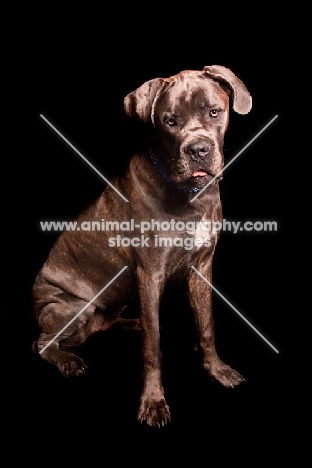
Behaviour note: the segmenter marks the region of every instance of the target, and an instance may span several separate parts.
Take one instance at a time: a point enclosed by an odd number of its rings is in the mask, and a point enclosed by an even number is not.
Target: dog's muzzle
[[[184,147],[182,147],[181,162],[178,166],[178,172],[183,173],[187,167],[187,172],[191,173],[191,178],[195,184],[203,185],[203,183],[207,183],[217,175],[218,165],[216,167],[214,159],[216,158],[215,145],[213,141],[206,138],[198,138],[186,143]],[[222,174],[216,178],[215,183],[222,179]],[[201,177],[205,180],[200,181]]]
[[[206,140],[200,139],[202,140],[197,140],[188,144],[184,147],[184,153],[190,157],[192,161],[197,162],[203,161],[209,154],[211,149],[213,145],[208,142]]]

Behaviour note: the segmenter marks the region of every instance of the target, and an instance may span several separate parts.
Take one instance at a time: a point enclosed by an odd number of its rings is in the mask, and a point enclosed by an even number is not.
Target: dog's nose
[[[208,154],[211,148],[210,144],[203,140],[199,140],[187,145],[184,149],[185,153],[190,156],[192,160],[196,161],[203,160]]]

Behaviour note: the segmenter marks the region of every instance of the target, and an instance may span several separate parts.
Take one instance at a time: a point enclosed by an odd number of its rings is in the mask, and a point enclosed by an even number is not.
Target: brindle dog
[[[124,242],[118,247],[111,238],[115,233],[103,230],[80,230],[64,232],[60,235],[36,279],[33,290],[35,314],[41,330],[35,346],[42,358],[57,366],[64,376],[77,376],[85,371],[85,363],[72,351],[95,332],[108,329],[113,323],[121,323],[120,315],[129,301],[133,291],[137,289],[140,306],[140,322],[142,334],[143,370],[144,384],[137,418],[152,426],[163,426],[170,420],[170,412],[165,400],[161,376],[161,361],[159,319],[159,304],[166,283],[170,280],[184,281],[188,290],[190,303],[194,313],[198,342],[204,368],[209,375],[227,387],[232,387],[245,380],[239,373],[221,361],[216,353],[211,300],[213,291],[190,266],[194,266],[210,283],[213,257],[219,234],[198,229],[175,232],[148,231],[148,237],[142,237],[140,223],[149,221],[184,223],[214,222],[223,220],[218,183],[222,176],[224,135],[228,125],[230,101],[236,113],[245,114],[251,110],[251,98],[244,84],[227,68],[220,66],[207,66],[201,71],[184,71],[168,78],[154,78],[126,96],[124,103],[127,114],[155,127],[158,135],[148,150],[139,154],[134,154],[125,173],[116,177],[112,182],[115,188],[127,198],[128,203],[108,185],[103,192],[77,219],[78,225],[84,221],[116,221],[120,223],[135,220],[134,231],[117,233],[131,237],[132,245]],[[99,295],[98,294],[126,265],[127,269]],[[194,241],[193,248],[185,248],[185,240],[191,237]],[[197,192],[206,186],[211,180],[213,182],[192,202]],[[165,241],[162,247],[154,245],[161,240]]]

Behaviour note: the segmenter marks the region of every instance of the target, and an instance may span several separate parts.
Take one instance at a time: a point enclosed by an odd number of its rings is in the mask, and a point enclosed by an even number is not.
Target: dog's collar
[[[176,188],[176,189],[181,190],[185,192],[195,193],[201,190],[201,189],[196,187],[186,188],[181,187],[180,185],[172,181],[166,173],[162,166],[160,165],[156,156],[151,148],[148,148],[148,152],[153,163],[157,170],[169,184]]]

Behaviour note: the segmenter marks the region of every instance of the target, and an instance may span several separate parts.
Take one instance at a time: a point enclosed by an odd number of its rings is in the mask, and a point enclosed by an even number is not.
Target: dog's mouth
[[[200,169],[200,170],[193,171],[195,172],[192,175],[192,177],[204,177],[208,175],[208,172],[205,171]]]
[[[196,170],[192,173],[191,180],[192,180],[196,183],[207,183],[214,179],[214,183],[218,183],[223,177],[222,178],[222,173],[216,177],[216,175],[208,171],[201,168]]]

